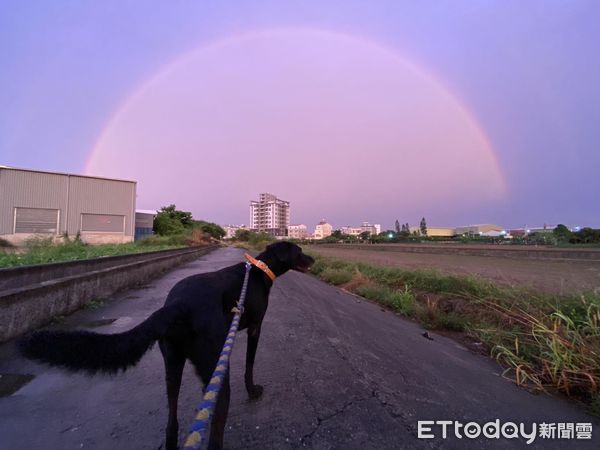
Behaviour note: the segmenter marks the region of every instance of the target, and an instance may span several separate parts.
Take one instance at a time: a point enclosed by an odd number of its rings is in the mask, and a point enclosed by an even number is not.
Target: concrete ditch
[[[153,277],[180,264],[193,260],[212,251],[219,246],[209,246],[180,249],[69,262],[48,264],[0,270],[0,342],[6,341],[48,323],[55,317],[72,313],[92,300],[107,297],[120,290],[126,289],[147,281]]]

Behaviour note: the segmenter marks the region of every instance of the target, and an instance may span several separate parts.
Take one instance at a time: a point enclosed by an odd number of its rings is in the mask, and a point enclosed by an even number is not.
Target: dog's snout
[[[311,256],[303,254],[302,257],[302,265],[306,268],[308,269],[309,268],[314,264],[315,260]]]

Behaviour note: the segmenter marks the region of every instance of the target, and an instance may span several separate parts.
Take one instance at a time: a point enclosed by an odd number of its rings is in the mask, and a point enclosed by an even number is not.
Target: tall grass
[[[581,295],[563,296],[542,294],[526,289],[496,285],[484,279],[443,274],[430,270],[411,271],[325,257],[312,253],[316,261],[311,271],[324,280],[391,308],[401,314],[419,321],[426,327],[464,332],[483,343],[494,357],[506,368],[504,375],[511,378],[519,385],[538,390],[555,390],[587,400],[592,404],[600,403],[600,295],[592,293]]]

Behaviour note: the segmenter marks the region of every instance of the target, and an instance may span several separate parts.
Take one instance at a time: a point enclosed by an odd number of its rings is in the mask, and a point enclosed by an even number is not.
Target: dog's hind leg
[[[220,389],[211,424],[208,448],[212,450],[223,448],[223,440],[224,432],[228,411],[230,398],[229,375],[227,374],[224,379]],[[202,381],[205,388],[209,383],[219,357],[220,349],[220,343],[225,339],[219,340],[203,347],[201,342],[188,356],[195,368],[198,375]]]
[[[230,401],[230,391],[229,374],[227,374],[224,379],[215,408],[214,415],[211,425],[211,431],[208,448],[212,450],[219,450],[223,448],[223,443],[225,427],[227,419]]]
[[[178,398],[181,384],[182,374],[186,359],[184,354],[176,344],[172,344],[168,339],[161,339],[159,343],[165,364],[166,386],[168,401],[168,408],[169,412],[166,430],[166,439],[165,444],[166,450],[177,450],[179,427],[177,414],[178,404]]]

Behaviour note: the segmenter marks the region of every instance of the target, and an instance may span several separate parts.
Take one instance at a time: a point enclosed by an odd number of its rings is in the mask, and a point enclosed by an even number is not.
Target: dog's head
[[[268,245],[264,252],[259,255],[258,259],[265,261],[274,272],[278,276],[290,270],[294,270],[302,272],[306,272],[314,262],[313,258],[303,253],[300,247],[292,243],[286,241],[282,241]]]

